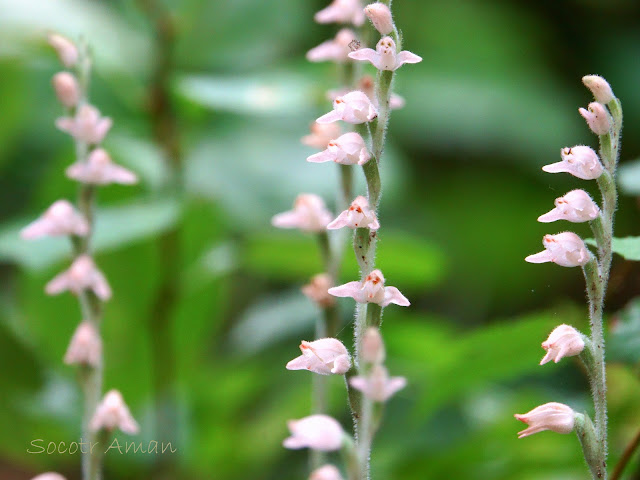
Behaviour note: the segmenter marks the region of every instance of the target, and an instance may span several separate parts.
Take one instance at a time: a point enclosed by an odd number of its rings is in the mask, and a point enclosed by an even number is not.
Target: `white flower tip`
[[[48,37],[48,42],[55,50],[62,64],[68,68],[75,66],[78,61],[79,56],[77,48],[73,42],[64,36],[57,34],[50,34]]]
[[[609,84],[603,77],[596,75],[587,75],[582,78],[583,83],[592,93],[596,101],[605,104],[611,102],[615,97]]]

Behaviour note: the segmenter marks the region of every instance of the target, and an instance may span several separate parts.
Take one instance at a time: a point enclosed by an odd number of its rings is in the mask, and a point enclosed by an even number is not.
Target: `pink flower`
[[[380,2],[376,2],[368,5],[365,7],[364,12],[381,35],[388,35],[393,31],[394,25],[391,12],[388,6]]]
[[[99,110],[95,107],[87,104],[84,104],[78,108],[74,117],[61,117],[56,120],[56,124],[57,128],[69,134],[77,140],[91,145],[100,143],[105,137],[112,125],[112,120],[107,117],[101,117]]]
[[[69,68],[75,66],[79,58],[78,49],[70,39],[58,34],[52,34],[48,36],[48,42],[56,51],[60,60],[65,67]]]
[[[568,267],[583,266],[590,260],[591,255],[581,238],[572,232],[565,232],[554,235],[545,235],[543,238],[543,243],[545,250],[536,254],[527,256],[524,260],[531,263],[538,263],[553,262],[561,266]]]
[[[341,212],[337,218],[327,225],[327,229],[331,230],[346,227],[353,229],[358,228],[368,228],[372,230],[376,230],[381,228],[374,211],[370,209],[368,201],[364,196],[357,196],[348,209]]]
[[[560,403],[552,402],[537,407],[525,414],[514,414],[515,418],[527,424],[528,428],[518,433],[518,438],[522,438],[542,431],[549,430],[563,434],[567,434],[573,431],[575,422],[575,412],[568,406]]]
[[[321,124],[334,122],[340,120],[342,120],[348,123],[359,124],[369,122],[378,116],[377,110],[365,93],[357,90],[348,93],[342,96],[337,97],[333,102],[333,110],[317,119],[316,122]]]
[[[359,303],[375,303],[383,307],[385,307],[392,303],[402,306],[409,306],[410,302],[402,294],[396,287],[384,286],[385,280],[380,270],[375,269],[371,272],[363,282],[357,281],[349,282],[346,284],[329,289],[329,293],[337,297],[351,297]]]
[[[132,416],[119,391],[115,390],[111,390],[105,396],[102,401],[98,406],[95,413],[90,422],[89,427],[92,431],[98,431],[102,429],[112,431],[118,428],[125,433],[133,435],[139,433],[139,426]]]
[[[32,480],[67,480],[63,476],[57,473],[53,472],[46,472],[48,473],[44,473],[32,478]]]
[[[301,290],[304,295],[322,308],[326,308],[335,304],[335,298],[327,292],[333,285],[332,277],[326,273],[322,273],[314,276],[311,280],[309,284],[303,286]]]
[[[588,105],[588,109],[579,108],[579,113],[586,121],[590,129],[597,135],[604,135],[609,133],[610,123],[609,115],[604,106],[597,102],[593,102]]]
[[[77,212],[70,202],[63,200],[58,200],[51,205],[44,213],[41,217],[31,223],[21,230],[20,234],[23,239],[29,240],[47,236],[74,235],[83,236],[89,234],[89,225],[83,216]]]
[[[541,361],[540,366],[552,360],[557,363],[563,358],[578,355],[584,350],[585,344],[581,334],[575,329],[568,325],[564,324],[555,328],[551,333],[546,341],[542,343],[542,347],[548,352]]]
[[[57,98],[62,104],[64,106],[68,108],[72,108],[76,106],[80,97],[80,89],[76,79],[70,72],[59,72],[53,76],[52,81]]]
[[[350,369],[351,365],[350,356],[344,344],[335,338],[323,338],[312,342],[302,341],[300,348],[302,355],[290,361],[285,367],[289,370],[307,370],[324,375],[334,374],[343,375]]]
[[[595,151],[587,146],[576,146],[569,148],[565,148],[561,150],[562,161],[544,166],[542,170],[549,173],[558,173],[565,172],[584,180],[596,179],[602,174],[603,168]]]
[[[373,77],[370,75],[363,75],[358,82],[358,89],[367,95],[367,96],[376,109],[380,108],[378,102],[375,92],[375,83]],[[390,95],[389,108],[392,110],[403,108],[406,103],[403,97],[393,93]],[[349,92],[345,89],[339,90],[329,90],[326,95],[329,100],[333,101],[340,96]]]
[[[367,150],[365,143],[360,134],[353,132],[349,132],[329,142],[326,149],[322,152],[309,156],[306,160],[312,163],[322,163],[331,161],[345,165],[352,165],[354,164],[363,165],[370,160],[371,156]]]
[[[359,376],[352,377],[349,381],[350,385],[357,390],[361,391],[367,398],[377,402],[385,402],[398,391],[406,386],[406,379],[403,377],[389,377],[386,368],[381,365],[374,365],[369,373],[367,377]]]
[[[314,19],[317,23],[351,23],[355,26],[360,26],[364,23],[365,15],[360,0],[333,0],[333,2],[328,6],[315,14]]]
[[[327,225],[331,219],[331,214],[327,209],[321,197],[313,194],[300,194],[295,200],[293,210],[285,212],[275,215],[272,219],[272,225],[279,228],[297,228],[306,232],[321,232],[325,230]]]
[[[383,341],[378,328],[372,327],[368,327],[362,338],[361,353],[361,359],[366,363],[375,365],[384,363],[386,353]]]
[[[314,62],[332,61],[340,63],[348,61],[349,59],[348,55],[351,51],[350,44],[358,38],[355,33],[349,29],[346,28],[339,30],[334,39],[326,41],[314,48],[308,51],[306,55],[307,60]]]
[[[136,175],[127,169],[114,163],[106,151],[100,147],[92,151],[86,162],[77,162],[68,167],[65,174],[70,178],[87,184],[104,185],[115,183],[127,185],[131,185],[137,183],[137,179]]]
[[[284,447],[291,449],[309,448],[322,451],[335,451],[341,448],[345,434],[339,423],[334,419],[326,415],[318,414],[305,417],[298,420],[289,420],[288,427],[291,432],[291,436],[285,439],[283,443]]]
[[[86,365],[97,367],[100,363],[102,356],[102,342],[99,334],[94,325],[84,320],[77,328],[74,334],[64,357],[64,363],[68,365],[77,364]]]
[[[59,274],[48,283],[45,288],[46,293],[50,295],[55,295],[67,290],[77,295],[86,289],[92,290],[98,298],[105,301],[111,298],[112,292],[110,287],[101,271],[97,269],[93,260],[87,255],[82,255],[76,258],[69,269]]]
[[[385,36],[376,44],[376,50],[368,48],[359,49],[348,54],[349,58],[362,61],[368,61],[372,64],[379,70],[387,70],[394,71],[406,63],[412,64],[421,62],[422,58],[408,51],[396,52],[396,45],[394,41],[391,37]]]
[[[340,135],[341,131],[339,124],[330,123],[326,124],[319,124],[315,122],[310,126],[310,134],[302,137],[301,142],[304,144],[314,148],[322,149],[326,149],[329,143]]]
[[[537,221],[546,223],[558,220],[566,220],[576,223],[584,222],[594,220],[599,214],[599,208],[587,193],[581,189],[577,189],[569,192],[563,196],[556,199],[555,202],[556,207],[552,210],[540,216]]]
[[[615,97],[609,84],[605,79],[597,75],[590,75],[582,77],[583,84],[592,92],[596,101],[601,103],[606,104],[613,100]]]
[[[340,471],[335,466],[331,465],[325,465],[311,472],[309,480],[343,480]]]

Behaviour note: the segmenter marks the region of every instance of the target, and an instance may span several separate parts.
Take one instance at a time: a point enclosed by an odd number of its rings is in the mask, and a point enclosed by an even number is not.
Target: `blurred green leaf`
[[[640,360],[640,298],[635,298],[621,311],[617,313],[611,327],[607,344],[607,355],[611,361],[616,361],[636,365]]]
[[[613,252],[621,256],[627,260],[636,261],[640,261],[640,237],[626,237],[622,238],[612,238],[612,248]],[[586,239],[585,243],[592,246],[597,246],[595,239]]]
[[[621,191],[625,194],[629,195],[640,196],[640,160],[635,160],[621,164],[617,171],[617,178]]]

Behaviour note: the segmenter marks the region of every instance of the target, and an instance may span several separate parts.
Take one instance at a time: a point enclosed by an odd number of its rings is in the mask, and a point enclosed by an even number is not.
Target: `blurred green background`
[[[79,478],[79,456],[26,453],[32,439],[73,442],[79,435],[81,401],[74,372],[60,361],[81,315],[73,296],[45,297],[43,285],[69,263],[69,248],[64,238],[22,243],[17,231],[58,198],[73,198],[77,187],[62,174],[73,159],[73,143],[52,124],[62,112],[50,87],[50,77],[61,68],[44,39],[49,30],[89,41],[95,56],[91,99],[115,124],[104,145],[116,161],[137,172],[142,180],[136,188],[113,186],[100,190],[95,257],[116,292],[105,315],[106,388],[120,388],[143,430],[136,440],[171,440],[179,451],[171,456],[108,455],[106,479],[303,479],[308,475],[306,452],[284,450],[286,420],[309,414],[310,374],[285,371],[284,364],[298,354],[298,341],[312,338],[317,310],[298,290],[321,267],[313,238],[291,231],[276,231],[269,225],[272,214],[289,209],[299,191],[336,197],[336,166],[307,164],[304,158],[315,152],[299,143],[311,121],[330,108],[323,91],[337,86],[333,65],[306,63],[304,52],[335,34],[335,25],[315,25],[312,14],[329,3],[321,0],[182,0],[178,1],[0,0],[0,478],[26,479],[43,470],[58,470],[71,479]],[[580,270],[524,263],[524,256],[541,250],[541,236],[568,228],[588,237],[587,225],[538,225],[536,217],[552,208],[554,198],[586,183],[567,175],[544,175],[539,167],[559,160],[560,147],[597,143],[576,111],[592,99],[579,80],[583,74],[598,73],[609,79],[626,112],[621,161],[628,164],[639,155],[640,95],[640,5],[635,1],[396,0],[392,6],[407,48],[425,59],[399,71],[395,90],[408,100],[405,109],[393,112],[383,173],[382,225],[378,262],[390,284],[398,286],[412,301],[411,309],[388,308],[383,326],[391,374],[407,376],[410,385],[391,400],[374,446],[373,471],[376,479],[584,479],[588,475],[575,437],[546,433],[517,441],[516,434],[523,426],[512,417],[551,400],[589,411],[588,385],[577,361],[539,367],[540,344],[558,323],[588,328]],[[640,267],[615,259],[608,305],[611,322],[609,358],[612,465],[640,425],[638,367],[640,356],[640,307],[618,314],[640,292]],[[616,228],[619,236],[638,234],[640,182],[628,177]],[[333,377],[331,411],[346,427],[350,424],[341,380]],[[350,343],[353,303],[344,301],[342,339]],[[174,108],[158,111],[150,101],[159,89]],[[349,253],[344,262],[343,281],[355,279],[356,263]],[[170,122],[171,139],[158,133],[163,119]],[[636,461],[625,478],[640,478]]]

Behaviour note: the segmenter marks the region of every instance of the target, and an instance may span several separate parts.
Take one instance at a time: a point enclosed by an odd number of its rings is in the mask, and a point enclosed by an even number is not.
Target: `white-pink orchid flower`
[[[584,222],[594,220],[599,214],[599,208],[587,193],[584,190],[578,189],[569,192],[563,196],[555,199],[555,208],[539,217],[537,221],[545,223],[552,222],[558,220],[565,220],[576,223]]]
[[[606,105],[615,98],[609,83],[603,78],[597,75],[587,75],[582,78],[583,83],[592,93],[596,101]]]
[[[327,229],[338,229],[343,227],[347,227],[352,229],[361,228],[368,228],[371,230],[376,230],[380,228],[380,226],[375,213],[369,206],[368,199],[362,196],[357,196],[351,204],[348,209],[341,212],[337,218],[327,225]]]
[[[292,435],[283,441],[283,446],[290,449],[310,448],[315,450],[324,451],[334,451],[339,450],[342,446],[345,434],[339,423],[334,419],[326,415],[316,414],[297,420],[290,420],[287,425]]]
[[[576,414],[569,406],[555,402],[550,402],[537,407],[525,414],[514,414],[515,418],[527,424],[528,428],[518,433],[518,438],[522,438],[548,429],[557,433],[566,434],[570,433],[574,430]]]
[[[80,89],[76,78],[70,72],[59,72],[52,77],[52,83],[57,97],[64,107],[71,108],[76,106],[80,97]]]
[[[81,255],[75,259],[69,269],[59,274],[48,283],[45,288],[46,293],[50,295],[55,295],[68,290],[77,295],[86,289],[92,290],[98,298],[104,301],[111,298],[112,292],[110,287],[105,277],[100,270],[98,270],[92,258],[87,255]]]
[[[349,60],[348,54],[352,51],[350,46],[357,38],[356,34],[350,29],[344,28],[337,33],[334,39],[328,40],[313,48],[307,52],[306,56],[307,60],[314,62],[333,61],[338,63],[342,63]]]
[[[379,107],[375,90],[375,81],[371,75],[363,75],[358,82],[358,90],[364,92],[377,110]],[[389,101],[389,108],[392,110],[404,108],[406,102],[404,98],[394,93],[391,93]],[[338,89],[327,90],[326,98],[333,102],[338,97],[349,92],[345,89],[336,90]]]
[[[351,362],[349,354],[343,343],[334,338],[323,338],[312,342],[302,341],[300,347],[302,354],[286,364],[287,370],[307,370],[324,375],[336,374],[343,375],[351,368]]]
[[[300,194],[295,200],[293,210],[285,212],[275,215],[272,219],[272,225],[281,228],[296,228],[306,232],[321,232],[325,230],[327,225],[331,220],[331,213],[328,211],[322,198],[314,194]]]
[[[329,143],[334,139],[340,136],[341,132],[340,125],[336,123],[320,124],[314,122],[310,127],[310,134],[304,136],[301,140],[302,144],[315,148],[322,149],[326,149]]]
[[[557,363],[563,358],[578,355],[584,350],[585,344],[582,335],[574,328],[568,325],[564,324],[555,328],[550,334],[547,340],[541,344],[547,352],[539,364],[543,365],[552,360]]]
[[[308,480],[344,480],[338,468],[333,465],[327,464],[311,472],[310,476]]]
[[[378,116],[378,111],[369,98],[364,92],[356,90],[336,98],[333,102],[333,110],[317,119],[316,122],[322,124],[335,122],[340,120],[354,124],[359,124],[371,121]]]
[[[328,293],[328,289],[333,286],[333,281],[330,275],[326,273],[323,273],[313,276],[309,284],[304,285],[301,289],[304,295],[322,308],[326,308],[335,304],[335,297],[334,297]]]
[[[105,396],[97,408],[89,424],[89,428],[93,431],[97,431],[104,429],[111,432],[117,428],[125,433],[133,435],[139,433],[139,426],[132,416],[121,394],[118,390],[111,390]]]
[[[126,185],[131,185],[137,183],[138,179],[134,173],[123,167],[114,163],[106,151],[100,147],[91,152],[86,162],[80,161],[73,164],[66,169],[66,175],[70,178],[87,184],[104,185],[115,183]]]
[[[102,357],[102,342],[99,334],[93,323],[84,320],[77,328],[72,337],[64,358],[64,363],[68,365],[78,364],[89,365],[94,367],[98,366]]]
[[[101,117],[99,110],[92,105],[84,104],[78,108],[74,117],[61,117],[56,120],[56,124],[57,128],[69,134],[77,140],[91,145],[100,143],[105,137],[112,125],[112,120],[108,117]]]
[[[361,391],[367,398],[377,402],[385,402],[398,391],[405,387],[407,383],[405,377],[389,377],[386,368],[381,365],[374,365],[367,376],[354,376],[349,381],[350,385],[357,390]]]
[[[333,162],[345,165],[355,165],[353,164],[363,165],[370,160],[371,156],[361,135],[355,132],[349,132],[329,142],[326,149],[319,153],[309,156],[306,160],[312,163],[316,163]]]
[[[525,261],[532,263],[539,263],[552,262],[564,267],[570,267],[583,266],[590,260],[591,256],[583,241],[579,236],[572,232],[563,232],[555,235],[545,235],[543,238],[544,251],[526,257]]]
[[[610,120],[609,115],[604,106],[597,102],[593,102],[588,105],[588,109],[579,108],[579,113],[586,121],[590,129],[597,135],[604,135],[609,133],[610,125]]]
[[[315,14],[314,19],[317,23],[325,24],[326,23],[351,23],[357,27],[361,26],[365,20],[365,14],[360,0],[333,0],[331,4],[322,10],[319,11]]]
[[[391,37],[385,36],[376,44],[376,50],[368,48],[364,48],[356,50],[348,54],[349,58],[362,61],[368,61],[372,64],[379,70],[388,70],[393,71],[399,68],[406,63],[413,64],[421,62],[423,58],[408,51],[402,51],[397,54],[395,41]]]
[[[29,240],[47,236],[74,235],[83,236],[89,234],[89,226],[85,218],[79,213],[75,209],[71,203],[65,200],[58,200],[51,205],[39,218],[31,223],[21,230],[20,234],[23,239]]]
[[[346,284],[329,289],[329,293],[337,297],[350,297],[359,303],[375,303],[383,307],[385,307],[392,303],[402,306],[410,306],[409,300],[395,287],[384,285],[385,280],[380,270],[375,269],[365,278],[364,282],[356,281],[346,283]]]
[[[562,148],[561,153],[562,161],[544,166],[542,170],[549,173],[568,173],[580,179],[589,180],[598,178],[603,173],[603,167],[595,151],[591,147],[579,145],[569,148]]]

